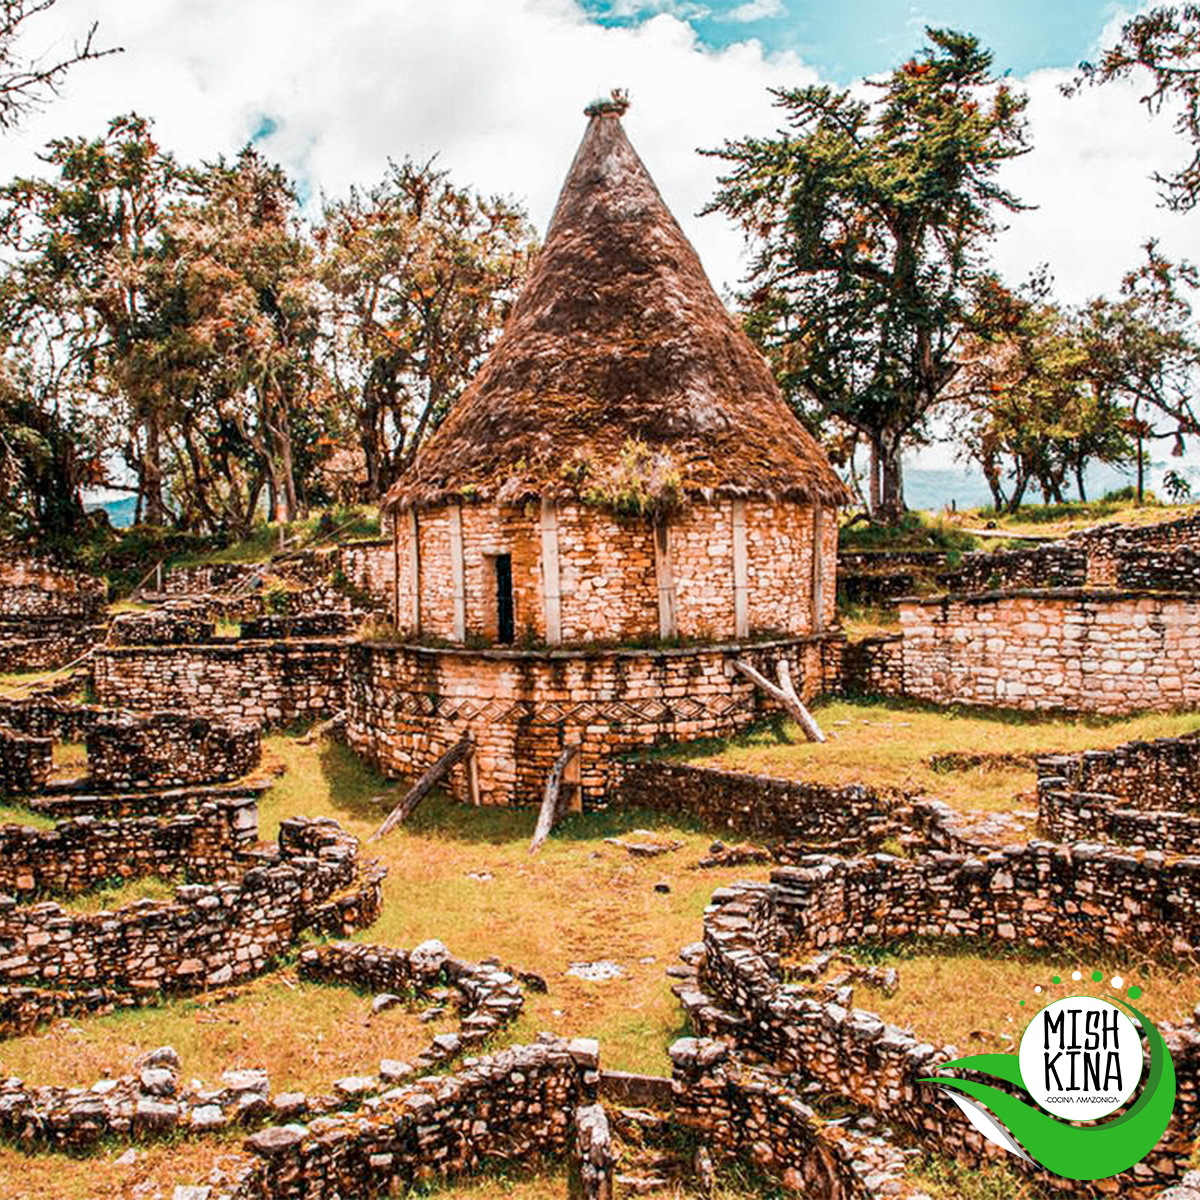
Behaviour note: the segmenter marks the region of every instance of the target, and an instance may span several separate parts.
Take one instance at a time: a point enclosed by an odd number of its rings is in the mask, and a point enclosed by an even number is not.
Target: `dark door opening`
[[[514,622],[514,604],[512,580],[511,554],[502,554],[495,557],[497,629],[497,641],[501,643],[512,643],[515,637]]]

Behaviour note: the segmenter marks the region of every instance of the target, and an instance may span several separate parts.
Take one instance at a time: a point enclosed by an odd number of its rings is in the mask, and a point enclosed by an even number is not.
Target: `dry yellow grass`
[[[1200,728],[1197,714],[1146,714],[1120,720],[961,709],[936,709],[907,701],[868,702],[825,701],[814,705],[813,711],[830,740],[824,744],[810,744],[790,721],[731,740],[672,751],[698,764],[835,785],[854,783],[921,793],[963,811],[1004,811],[1031,803],[1037,776],[1032,768],[992,765],[965,771],[934,771],[930,758],[948,753],[1031,756],[1113,746],[1131,740],[1175,736]]]

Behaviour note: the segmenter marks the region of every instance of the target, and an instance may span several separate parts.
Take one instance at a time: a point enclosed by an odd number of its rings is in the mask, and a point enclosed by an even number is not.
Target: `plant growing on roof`
[[[682,508],[684,496],[681,470],[669,450],[652,448],[637,438],[628,438],[624,444],[616,462],[606,471],[597,474],[580,496],[585,503],[609,509],[621,516],[663,518]]]

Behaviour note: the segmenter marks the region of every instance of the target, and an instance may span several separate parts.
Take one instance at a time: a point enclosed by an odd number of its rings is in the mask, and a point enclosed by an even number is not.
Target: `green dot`
[[[1020,1006],[1024,1006],[1026,1005],[1026,1001],[1024,1000],[1020,1000],[1022,1001],[1019,1001]]]
[[[1098,982],[1102,981],[1104,976],[1102,971],[1098,970],[1094,970],[1092,974],[1093,981]]]
[[[1056,975],[1052,977],[1052,984],[1060,984],[1061,980],[1060,976]]]
[[[1133,985],[1128,990],[1128,994],[1131,999],[1138,999],[1142,994],[1142,989],[1137,985]]]

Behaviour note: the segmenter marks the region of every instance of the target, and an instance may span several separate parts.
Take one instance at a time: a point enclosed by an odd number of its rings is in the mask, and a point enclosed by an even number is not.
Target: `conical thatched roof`
[[[673,477],[684,493],[782,497],[841,504],[847,493],[819,446],[786,407],[765,360],[728,313],[704,273],[697,254],[672,216],[620,125],[622,105],[598,105],[592,115],[558,201],[544,245],[496,347],[443,423],[388,494],[385,504],[427,507],[463,497],[514,503],[535,495],[559,497],[598,491],[631,458],[655,462],[656,473]],[[630,455],[632,441],[649,448]]]

